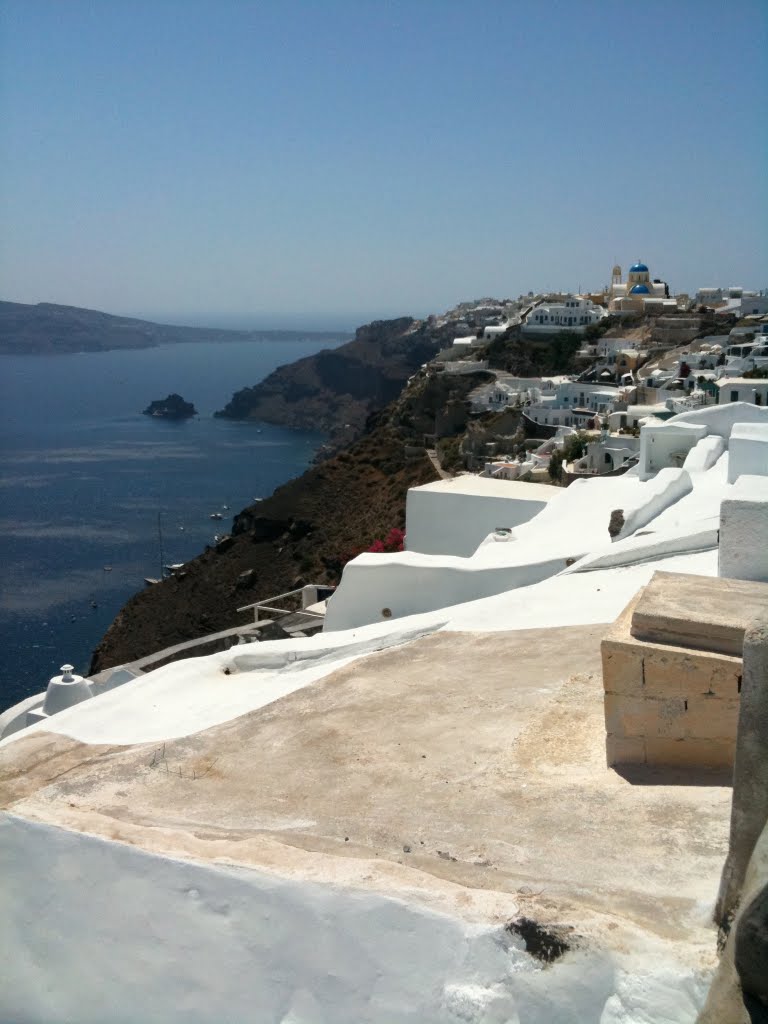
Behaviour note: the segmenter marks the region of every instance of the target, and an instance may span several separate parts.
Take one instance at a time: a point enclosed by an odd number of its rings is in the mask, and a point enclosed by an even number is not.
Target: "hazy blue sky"
[[[768,285],[767,71],[768,5],[765,0],[652,0],[618,3],[605,0],[313,0],[3,0],[0,10],[1,296],[24,302],[51,301],[144,314],[259,311],[428,312],[480,295],[515,295],[528,289],[598,287],[608,280],[611,266],[643,259],[677,291],[718,284]]]

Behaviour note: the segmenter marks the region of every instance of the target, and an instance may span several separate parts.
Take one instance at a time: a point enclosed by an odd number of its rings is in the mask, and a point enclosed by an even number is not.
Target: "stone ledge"
[[[631,635],[637,640],[678,646],[741,657],[744,631],[754,617],[768,618],[768,584],[715,577],[703,577],[657,571],[641,593],[631,615]]]
[[[732,767],[739,714],[744,631],[756,616],[768,616],[768,586],[759,583],[658,572],[623,611],[601,644],[608,765],[645,765],[663,767],[727,768]]]

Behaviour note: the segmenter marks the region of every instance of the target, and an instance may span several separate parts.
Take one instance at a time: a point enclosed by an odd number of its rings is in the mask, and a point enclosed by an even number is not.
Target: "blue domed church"
[[[622,268],[616,265],[613,269],[609,300],[609,311],[614,312],[660,312],[677,308],[676,302],[669,294],[669,289],[665,282],[658,280],[652,280],[648,266],[642,262],[636,262],[629,269],[626,282],[622,281]]]

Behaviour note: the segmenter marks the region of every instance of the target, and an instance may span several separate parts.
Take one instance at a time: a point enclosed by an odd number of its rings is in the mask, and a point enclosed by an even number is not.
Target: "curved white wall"
[[[534,583],[552,576],[566,567],[568,555],[558,555],[552,558],[522,564],[498,565],[478,564],[475,559],[444,556],[423,556],[413,553],[398,555],[361,555],[345,567],[341,584],[328,604],[324,628],[327,632],[346,629],[390,618],[398,618],[487,597]]]
[[[440,554],[467,557],[473,553],[486,535],[497,527],[515,527],[530,520],[542,510],[557,491],[549,485],[497,480],[469,475],[462,476],[409,489],[406,500],[406,550],[436,555]]]
[[[700,424],[706,426],[708,434],[717,434],[725,438],[729,438],[734,426],[739,423],[759,423],[768,424],[768,408],[742,402],[703,407],[672,417],[665,422],[669,424],[685,423],[690,424]]]
[[[665,422],[648,424],[641,427],[640,440],[640,451],[638,465],[638,475],[641,480],[647,480],[663,469],[674,466],[681,467],[686,460],[690,452],[706,434],[707,430],[704,425],[683,423],[679,424],[671,420]]]
[[[514,529],[509,541],[497,542],[491,537],[483,542],[472,557],[465,558],[406,552],[397,555],[364,554],[347,563],[340,585],[328,603],[324,628],[328,632],[439,609],[531,585],[562,571],[570,562],[611,541],[608,526],[612,511],[621,509],[625,518],[621,538],[640,528],[691,490],[691,477],[681,469],[667,469],[646,483],[631,475],[575,481],[568,489],[557,489],[551,502],[532,520]]]
[[[725,439],[718,435],[708,435],[701,439],[687,455],[683,468],[690,473],[698,473],[705,472],[711,468],[725,451],[726,447]]]

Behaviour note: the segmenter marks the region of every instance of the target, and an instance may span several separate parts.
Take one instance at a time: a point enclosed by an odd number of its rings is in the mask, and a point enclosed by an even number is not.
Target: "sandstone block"
[[[601,646],[604,688],[606,692],[641,695],[643,687],[643,651],[636,646],[613,641],[605,640]]]
[[[663,737],[645,737],[646,761],[650,765],[674,767],[717,768],[730,768],[733,764],[735,745],[735,740],[702,739],[697,738],[674,739]]]
[[[608,734],[606,740],[607,766],[635,764],[645,764],[645,742],[643,738],[628,738]]]
[[[703,694],[712,692],[713,674],[712,662],[709,658],[673,653],[664,653],[650,647],[645,650],[644,665],[645,693],[646,697],[661,697],[700,698]]]
[[[737,737],[739,709],[739,700],[726,700],[716,697],[702,699],[696,702],[689,702],[689,708],[685,715],[686,736],[697,738],[721,739],[732,741]]]
[[[646,703],[642,698],[628,696],[623,694],[605,693],[604,704],[606,732],[617,736],[642,737],[645,733]]]
[[[652,737],[666,737],[671,739],[684,738],[687,734],[688,701],[683,698],[674,697],[666,699],[648,699],[645,703],[645,710],[644,735]]]

